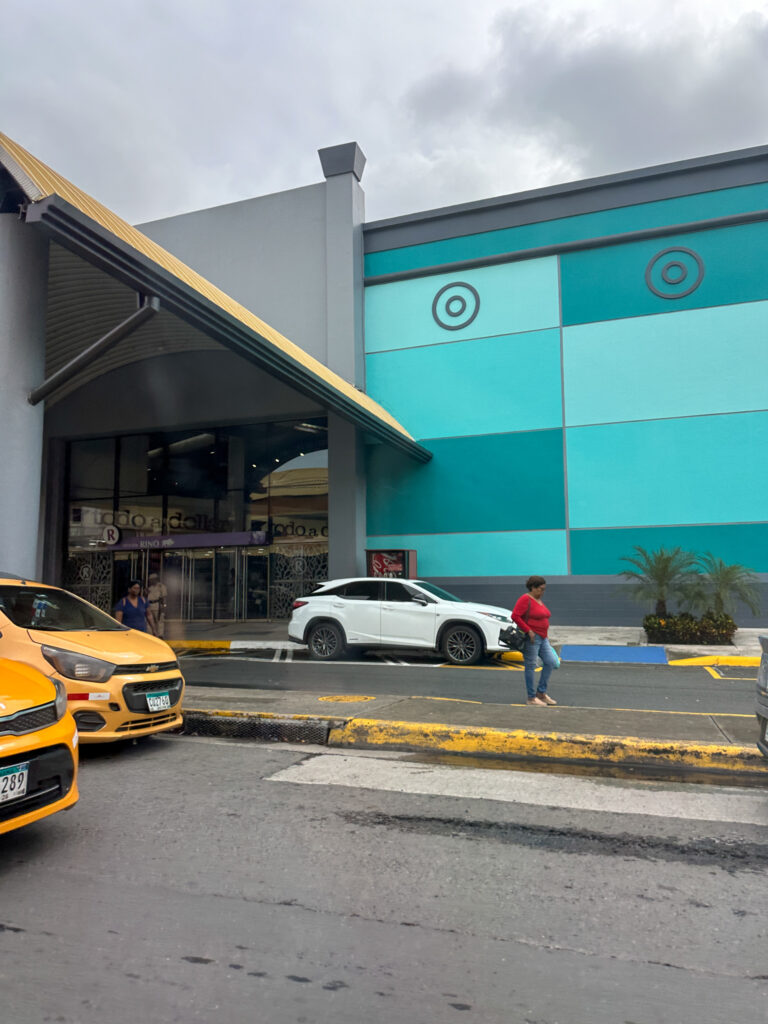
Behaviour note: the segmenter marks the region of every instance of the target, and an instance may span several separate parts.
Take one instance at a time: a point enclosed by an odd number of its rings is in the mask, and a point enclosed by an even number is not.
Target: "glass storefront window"
[[[78,593],[96,573],[97,554],[101,606],[105,606],[105,566],[109,566],[113,600],[120,597],[130,577],[148,582],[149,573],[157,573],[167,589],[167,621],[228,620],[288,616],[293,599],[327,576],[328,510],[327,425],[323,418],[126,436],[70,444],[68,575]]]

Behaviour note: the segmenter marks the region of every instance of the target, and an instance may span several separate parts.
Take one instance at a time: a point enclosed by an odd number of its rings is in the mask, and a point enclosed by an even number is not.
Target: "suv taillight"
[[[294,600],[292,607],[294,610],[304,606],[308,603],[307,601],[297,600],[295,602]]]

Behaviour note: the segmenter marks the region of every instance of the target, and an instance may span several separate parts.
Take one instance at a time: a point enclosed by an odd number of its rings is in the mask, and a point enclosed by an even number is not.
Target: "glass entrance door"
[[[163,553],[161,577],[168,590],[167,607],[168,618],[179,621],[237,621],[265,618],[269,615],[268,592],[269,559],[264,551],[260,549],[234,548],[177,550]]]

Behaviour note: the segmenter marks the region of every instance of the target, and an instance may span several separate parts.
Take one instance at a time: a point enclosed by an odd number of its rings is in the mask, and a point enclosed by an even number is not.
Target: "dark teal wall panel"
[[[556,245],[658,227],[671,226],[765,209],[768,205],[768,184],[762,183],[608,210],[557,219],[367,254],[365,258],[365,273],[368,278],[456,262],[493,256],[543,246]]]
[[[520,433],[439,439],[424,442],[433,454],[432,461],[420,466],[385,445],[368,448],[368,533],[372,535],[520,530],[543,530],[562,529],[565,524],[562,429]]]
[[[563,255],[561,259],[562,312],[564,325],[568,325],[759,300],[768,298],[768,223],[760,223],[656,239]],[[688,275],[679,284],[663,282],[659,274],[668,261],[684,263]],[[676,250],[656,260],[651,273],[654,286],[675,298],[659,297],[646,283],[646,272],[656,256],[668,249]],[[700,257],[703,273],[700,283],[690,294],[680,296],[702,274],[694,258],[684,253],[677,257],[681,249],[692,250]],[[673,276],[683,273],[673,267],[669,273]]]
[[[650,551],[678,546],[696,553],[711,552],[728,563],[741,563],[756,572],[768,572],[768,523],[726,525],[693,525],[605,530],[571,530],[570,535],[571,565],[573,575],[600,575],[617,573],[632,567],[621,561],[622,557],[631,555],[633,546],[638,545]]]

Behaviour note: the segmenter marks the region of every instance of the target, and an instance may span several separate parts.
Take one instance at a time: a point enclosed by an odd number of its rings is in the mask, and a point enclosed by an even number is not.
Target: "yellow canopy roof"
[[[42,223],[53,237],[87,259],[134,283],[139,291],[150,280],[161,304],[290,383],[294,388],[320,400],[339,415],[424,462],[432,455],[414,440],[407,430],[379,404],[296,345],[205,278],[29,153],[18,144],[0,132],[0,162],[16,181],[28,200],[26,221]],[[163,283],[170,279],[175,288],[163,291]],[[211,311],[219,315],[219,323],[211,320]]]

